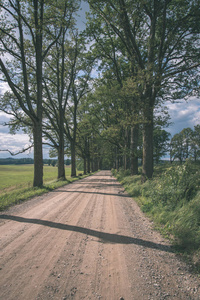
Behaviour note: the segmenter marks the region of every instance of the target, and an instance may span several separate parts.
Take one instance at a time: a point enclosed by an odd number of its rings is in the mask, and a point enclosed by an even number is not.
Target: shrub
[[[200,192],[199,192],[194,199],[182,207],[177,213],[173,223],[173,233],[178,239],[179,244],[183,247],[190,249],[195,249],[199,247],[200,247]]]
[[[141,176],[128,176],[122,169],[115,175],[121,182],[130,196],[134,197],[141,207],[142,210],[150,216],[156,224],[161,224],[160,229],[164,235],[174,234],[176,244],[189,251],[199,249],[200,251],[200,194],[199,190],[200,184],[200,170],[199,165],[189,160],[182,164],[165,165],[165,168],[156,167],[156,171],[152,180],[147,180],[145,183],[141,184]]]
[[[150,197],[156,206],[160,203],[164,206],[168,206],[168,209],[173,210],[181,203],[185,201],[189,201],[193,199],[199,189],[200,183],[200,173],[199,171],[192,162],[188,160],[185,164],[181,165],[176,165],[169,168],[165,171],[161,177],[153,180],[148,187],[148,191],[145,194],[145,196]]]

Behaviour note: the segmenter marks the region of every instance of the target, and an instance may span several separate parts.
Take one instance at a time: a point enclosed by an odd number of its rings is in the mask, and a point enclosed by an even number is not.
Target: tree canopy
[[[182,98],[198,95],[199,87],[200,45],[199,47],[200,23],[200,8],[199,1],[179,0],[147,0],[143,1],[121,0],[87,0],[90,9],[85,30],[80,33],[76,24],[76,15],[82,1],[63,0],[59,1],[33,0],[1,0],[0,5],[1,12],[0,27],[0,67],[3,80],[8,83],[10,89],[1,98],[0,110],[13,116],[8,125],[13,133],[21,128],[30,135],[34,148],[34,187],[43,185],[42,144],[48,144],[58,158],[58,178],[65,179],[64,161],[66,153],[71,156],[72,176],[76,176],[76,156],[81,157],[84,162],[84,173],[103,168],[119,168],[130,169],[132,174],[138,174],[139,161],[142,161],[142,179],[151,178],[153,174],[153,165],[170,149],[172,161],[177,158],[181,161],[191,155],[197,160],[199,156],[198,125],[194,130],[188,129],[173,137],[169,146],[169,135],[165,130],[170,119],[164,107],[166,100],[175,101]]]

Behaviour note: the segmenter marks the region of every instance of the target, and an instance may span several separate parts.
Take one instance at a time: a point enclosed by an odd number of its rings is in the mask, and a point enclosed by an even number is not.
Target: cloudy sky
[[[193,129],[195,125],[200,124],[200,98],[191,98],[191,99],[187,101],[187,102],[183,100],[182,102],[178,103],[168,103],[167,106],[169,110],[169,113],[171,117],[171,122],[173,122],[173,124],[166,130],[170,132],[172,136],[176,133],[180,132],[183,128],[185,128],[189,127]]]
[[[165,130],[169,131],[172,136],[176,133],[180,132],[184,128],[189,127],[193,129],[195,125],[200,124],[200,99],[195,98],[191,98],[188,102],[183,101],[178,103],[166,103],[171,118],[170,122],[174,123],[168,128]],[[22,149],[28,147],[29,143],[29,137],[21,132],[14,135],[9,134],[9,129],[1,124],[8,121],[10,116],[3,114],[5,113],[0,112],[0,150],[4,150],[8,149],[12,152],[16,153]],[[85,11],[88,10],[88,3],[82,3],[82,11],[80,11],[78,21],[78,25],[81,30],[84,26],[85,18]],[[33,151],[27,151],[26,153],[15,156],[16,158],[27,157],[25,158],[33,157]],[[0,151],[0,158],[4,158],[11,157],[9,153]],[[7,87],[4,84],[0,83],[0,93],[3,93]],[[44,158],[48,158],[49,149],[44,147]]]

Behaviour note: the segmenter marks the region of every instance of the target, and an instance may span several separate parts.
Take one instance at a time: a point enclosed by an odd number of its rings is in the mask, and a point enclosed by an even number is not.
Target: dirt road
[[[109,171],[102,171],[94,175],[68,185],[50,193],[14,207],[0,214],[0,300],[65,299],[105,299],[109,300],[152,299],[200,299],[200,279],[189,273],[188,267],[179,260],[172,251],[170,245],[156,232],[152,230],[152,223],[147,220],[141,212],[136,203],[124,193],[123,189]]]

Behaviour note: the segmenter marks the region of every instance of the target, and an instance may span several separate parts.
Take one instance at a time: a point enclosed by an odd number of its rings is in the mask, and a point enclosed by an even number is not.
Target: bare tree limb
[[[20,151],[16,153],[11,152],[9,149],[3,150],[0,149],[0,152],[8,152],[11,154],[9,155],[15,156],[19,154],[23,153],[30,149],[35,145],[32,144],[26,148],[24,148]]]

